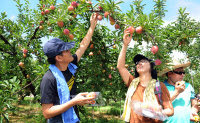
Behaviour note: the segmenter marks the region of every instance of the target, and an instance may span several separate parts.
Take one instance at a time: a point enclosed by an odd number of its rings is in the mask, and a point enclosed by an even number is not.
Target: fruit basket
[[[131,108],[133,109],[135,113],[141,116],[149,117],[149,118],[161,120],[161,121],[165,121],[168,117],[162,113],[162,107],[159,105],[151,104],[153,103],[141,102],[136,100],[132,100],[130,104]]]

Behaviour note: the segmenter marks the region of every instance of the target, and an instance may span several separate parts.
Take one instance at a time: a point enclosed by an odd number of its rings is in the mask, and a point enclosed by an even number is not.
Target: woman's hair
[[[47,59],[48,63],[51,64],[56,64],[56,62],[55,58],[56,56],[53,57],[51,57]],[[62,55],[62,52],[58,53],[60,54],[56,54],[58,55]]]
[[[151,61],[153,60],[147,60],[150,62],[150,66],[152,79],[157,79],[157,72],[155,66],[155,62]],[[139,77],[139,73],[137,71],[135,66],[135,73],[134,77],[137,77],[135,78]]]

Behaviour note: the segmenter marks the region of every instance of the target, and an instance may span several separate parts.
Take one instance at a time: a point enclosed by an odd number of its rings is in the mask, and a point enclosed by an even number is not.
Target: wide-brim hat
[[[166,64],[171,65],[171,69],[167,68],[164,70],[159,72],[158,75],[159,76],[164,76],[165,74],[166,73],[170,71],[173,71],[174,69],[181,68],[185,69],[186,67],[190,66],[191,62],[184,63],[180,63],[178,60],[174,59],[172,63],[168,63]]]
[[[49,58],[54,57],[60,53],[60,52],[71,49],[72,48],[75,46],[75,42],[74,41],[70,42],[65,42],[62,40],[58,38],[53,38],[51,39],[46,43],[45,44],[43,47],[43,51],[45,55]]]

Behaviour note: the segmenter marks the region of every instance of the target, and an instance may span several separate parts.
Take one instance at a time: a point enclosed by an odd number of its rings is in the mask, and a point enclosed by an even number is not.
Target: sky
[[[171,22],[175,21],[178,16],[178,10],[181,6],[182,8],[186,7],[186,12],[190,13],[189,16],[193,19],[200,21],[200,0],[166,0],[166,5],[164,9],[169,11],[164,14],[166,14],[164,18],[163,18],[165,22],[164,26],[170,23]],[[16,3],[12,0],[1,0],[1,3],[0,12],[6,12],[7,15],[9,19],[14,20],[17,18],[18,12],[16,5]],[[154,3],[153,0],[143,0],[142,4],[146,4],[144,7],[144,13],[148,14],[149,13],[150,13],[153,8]],[[128,5],[132,4],[132,1],[134,0],[122,0],[125,2],[121,4],[120,3],[120,7],[123,13],[124,13],[128,10],[130,10],[130,6]],[[29,0],[31,9],[36,8],[37,8],[37,4],[39,3],[39,0]],[[182,53],[179,53],[176,51],[173,52],[172,57],[177,56],[175,57],[179,56],[178,59],[182,59],[187,56],[186,55]],[[112,31],[114,28],[115,27],[111,25],[104,20],[98,23],[108,26]],[[48,39],[46,38],[42,38],[43,43],[42,45],[44,45],[44,43],[48,41]],[[96,0],[92,0],[93,5],[94,5],[98,2]],[[58,2],[56,3],[62,3],[62,0],[57,0]],[[21,3],[24,3],[24,0],[21,0]],[[132,45],[134,45],[134,43],[132,40]],[[120,1],[118,0],[115,2]]]

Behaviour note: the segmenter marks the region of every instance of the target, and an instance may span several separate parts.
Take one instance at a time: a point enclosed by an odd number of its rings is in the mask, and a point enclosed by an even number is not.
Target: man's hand
[[[176,82],[175,87],[175,92],[178,94],[182,93],[185,89],[185,83],[183,82]]]
[[[80,105],[83,106],[83,105],[92,103],[92,101],[96,98],[92,97],[87,97],[85,96],[89,93],[87,92],[85,93],[80,93],[73,98],[72,100],[75,101],[76,105]]]
[[[197,102],[196,106],[199,112],[200,110],[200,99],[196,98]]]
[[[83,39],[80,44],[80,46],[77,50],[75,54],[76,54],[78,58],[77,62],[79,62],[82,56],[89,45],[92,38],[92,36],[94,32],[97,22],[97,18],[95,13],[93,13],[90,18],[90,27],[86,35]]]
[[[191,111],[190,117],[190,121],[196,121],[198,119],[195,119],[195,116],[198,116],[198,113],[193,111]]]
[[[130,34],[128,29],[127,28],[124,32],[123,41],[125,42],[123,44],[127,46],[130,42],[132,38],[132,35],[134,34]],[[129,37],[129,35],[130,35],[130,36]]]

